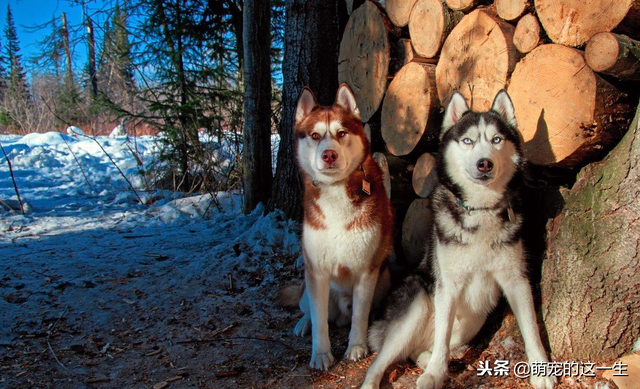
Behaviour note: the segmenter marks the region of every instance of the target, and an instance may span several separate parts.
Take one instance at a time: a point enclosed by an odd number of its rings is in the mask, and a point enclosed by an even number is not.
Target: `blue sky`
[[[50,33],[50,29],[46,29],[33,32],[29,32],[29,27],[34,27],[49,22],[55,16],[59,17],[62,12],[66,12],[68,21],[72,25],[79,25],[82,21],[82,10],[80,6],[74,6],[65,0],[0,0],[0,39],[4,49],[5,38],[3,33],[6,23],[7,4],[11,6],[20,42],[21,53],[25,61],[25,66],[30,69],[30,64],[28,60],[39,53],[40,49],[38,44],[46,35]],[[81,65],[85,62],[84,58],[86,50],[83,44],[77,44],[74,50],[75,66]],[[108,0],[88,0],[90,9],[96,9],[104,3],[109,2]]]

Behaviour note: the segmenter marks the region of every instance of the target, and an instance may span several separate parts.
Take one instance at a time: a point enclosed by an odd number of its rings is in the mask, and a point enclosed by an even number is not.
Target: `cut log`
[[[626,96],[593,72],[586,64],[581,51],[554,43],[540,46],[527,55],[515,68],[509,86],[509,93],[514,104],[518,126],[525,142],[524,149],[526,158],[535,164],[573,167],[602,156],[621,138],[629,124],[630,106],[625,102]]]
[[[640,278],[640,253],[637,248],[640,237],[640,207],[638,182],[640,178],[640,129],[638,125],[639,110],[635,120],[622,140],[602,162],[588,166],[581,173],[577,182],[565,197],[565,207],[548,225],[549,243],[542,270],[542,311],[553,360],[610,360],[632,350],[640,337],[640,289],[638,285]]]
[[[425,249],[427,244],[429,228],[433,221],[432,211],[429,199],[417,199],[412,202],[407,211],[403,221],[401,242],[406,262],[410,266],[416,266],[423,258],[425,254]]]
[[[409,21],[409,30],[413,47],[416,53],[421,56],[428,58],[433,58],[438,54],[446,38],[464,15],[461,11],[451,11],[442,0],[418,0],[414,6]]]
[[[419,157],[414,167],[412,178],[412,185],[416,194],[422,198],[427,198],[431,193],[437,183],[436,163],[436,159],[431,153],[425,153]]]
[[[587,63],[594,71],[611,75],[619,79],[634,80],[640,80],[640,42],[631,39],[626,36],[605,32],[597,34],[589,40],[585,50],[585,56]]]
[[[577,47],[581,46],[597,33],[610,31],[618,26],[624,30],[633,30],[638,26],[640,13],[640,0],[634,0],[535,0],[535,8],[541,23],[550,39],[556,43]]]
[[[366,1],[363,5],[354,10],[347,23],[340,46],[338,66],[339,82],[346,82],[354,92],[363,122],[367,122],[379,107],[385,92],[389,73],[390,55],[389,33],[400,34],[395,28],[377,5],[370,1]]]
[[[467,15],[457,25],[446,40],[441,52],[436,71],[436,81],[439,99],[445,107],[455,89],[460,91],[467,100],[471,102],[471,109],[485,111],[489,109],[497,92],[505,86],[508,78],[515,66],[519,55],[513,44],[514,27],[499,18],[486,9],[478,9]]]
[[[495,0],[494,2],[498,16],[505,20],[509,21],[513,21],[517,19],[523,15],[527,11],[531,9],[531,5],[529,0]]]
[[[435,88],[435,66],[427,64],[409,63],[402,68],[396,75],[390,85],[382,106],[381,117],[381,132],[388,151],[392,154],[398,156],[406,155],[413,151],[425,134],[432,134],[437,133],[438,120],[437,120],[439,105]]]
[[[538,20],[536,16],[532,14],[527,14],[519,20],[516,26],[513,38],[514,45],[519,52],[524,54],[528,53],[534,49],[539,45],[540,41],[541,28]]]
[[[455,11],[461,11],[466,12],[471,10],[478,5],[481,4],[487,3],[487,1],[481,0],[444,0],[449,8]]]
[[[411,12],[417,0],[386,0],[386,10],[389,17],[393,24],[399,27],[403,27],[408,24]]]

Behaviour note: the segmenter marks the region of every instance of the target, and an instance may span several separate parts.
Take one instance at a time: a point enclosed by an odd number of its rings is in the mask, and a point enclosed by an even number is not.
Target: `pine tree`
[[[131,55],[132,46],[129,40],[129,33],[127,25],[127,13],[123,11],[118,2],[116,2],[115,8],[111,19],[107,21],[104,30],[103,46],[100,54],[99,69],[99,89],[102,94],[107,97],[110,101],[119,105],[125,105],[130,99],[135,87],[134,76],[134,67]]]
[[[26,73],[22,64],[22,57],[20,53],[19,41],[10,5],[7,5],[6,25],[4,31],[6,42],[4,61],[8,64],[9,71],[8,78],[8,86],[6,94],[18,99],[29,99],[29,95],[28,86],[26,78]]]

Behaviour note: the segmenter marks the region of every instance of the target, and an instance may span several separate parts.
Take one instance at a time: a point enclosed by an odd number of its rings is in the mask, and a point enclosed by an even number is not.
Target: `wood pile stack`
[[[513,101],[527,159],[537,165],[575,168],[600,158],[614,147],[628,128],[638,95],[637,82],[640,78],[640,42],[633,40],[640,38],[640,0],[410,0],[386,0],[383,4],[370,0],[347,0],[350,15],[340,47],[339,82],[347,82],[354,92],[364,121],[371,132],[372,144],[378,161],[385,159],[390,169],[391,199],[402,197],[403,206],[395,202],[403,250],[410,262],[418,259],[422,242],[412,238],[420,225],[420,215],[427,217],[425,204],[435,181],[434,159],[443,110],[455,90],[460,91],[474,110],[488,110],[499,89],[507,89]],[[409,186],[414,192],[407,196],[406,175],[412,175]]]

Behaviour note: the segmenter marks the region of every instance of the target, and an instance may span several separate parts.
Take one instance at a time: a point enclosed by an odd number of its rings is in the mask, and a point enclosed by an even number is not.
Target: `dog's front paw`
[[[416,385],[417,389],[440,389],[443,387],[445,378],[446,378],[446,374],[443,374],[438,377],[432,374],[424,373],[419,378]]]
[[[335,360],[331,352],[325,353],[317,353],[312,355],[309,365],[311,368],[319,370],[324,370],[324,371],[328,370]]]
[[[295,335],[301,337],[305,336],[310,333],[311,327],[311,321],[309,315],[304,315],[298,322],[295,327],[294,332]]]
[[[353,361],[358,361],[362,359],[368,355],[368,348],[366,344],[357,344],[359,345],[350,346],[347,350],[344,357]]]
[[[532,386],[536,389],[550,389],[554,388],[557,383],[557,380],[555,376],[533,376],[533,374],[530,378],[530,382]]]

